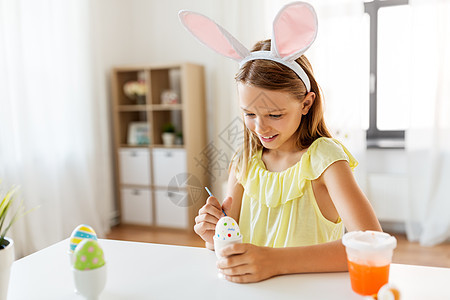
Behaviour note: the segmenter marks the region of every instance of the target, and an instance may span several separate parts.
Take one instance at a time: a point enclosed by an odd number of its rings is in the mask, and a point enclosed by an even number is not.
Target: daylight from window
[[[399,6],[385,7],[379,9],[378,14],[378,45],[377,112],[377,126],[379,130],[404,130],[408,128],[409,118],[408,102],[410,98],[410,86],[411,62],[411,13],[409,5],[403,5]]]

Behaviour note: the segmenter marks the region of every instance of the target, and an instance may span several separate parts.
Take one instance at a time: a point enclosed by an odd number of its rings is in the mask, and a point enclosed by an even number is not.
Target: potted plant
[[[25,214],[23,211],[23,203],[20,202],[14,212],[14,206],[17,196],[18,187],[16,186],[10,189],[5,193],[0,185],[0,200],[1,198],[0,207],[0,300],[6,300],[8,289],[11,266],[14,260],[14,241],[6,236],[7,232],[16,221]]]
[[[162,136],[163,144],[166,146],[171,146],[174,144],[175,136],[175,127],[172,123],[168,122],[162,126]]]

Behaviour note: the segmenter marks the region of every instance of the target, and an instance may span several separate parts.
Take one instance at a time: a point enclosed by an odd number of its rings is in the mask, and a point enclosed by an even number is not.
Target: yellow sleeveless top
[[[340,218],[335,223],[328,220],[323,216],[316,202],[312,187],[311,181],[316,179],[332,164],[337,161],[344,160],[348,161],[352,170],[359,164],[350,153],[339,141],[329,138],[319,138],[312,143],[307,151],[295,165],[281,172],[271,172],[267,170],[261,158],[262,150],[258,151],[252,158],[249,164],[246,178],[242,178],[237,170],[237,179],[244,188],[239,223],[244,243],[251,243],[259,246],[278,247],[291,247],[318,244],[333,241],[342,237],[344,230],[344,225]]]

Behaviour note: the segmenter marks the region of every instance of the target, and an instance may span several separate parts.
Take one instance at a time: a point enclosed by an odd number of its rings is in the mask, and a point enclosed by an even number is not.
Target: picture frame
[[[130,145],[146,145],[150,144],[150,139],[149,135],[150,131],[150,127],[149,123],[145,122],[131,122],[128,127],[128,131],[127,142]]]

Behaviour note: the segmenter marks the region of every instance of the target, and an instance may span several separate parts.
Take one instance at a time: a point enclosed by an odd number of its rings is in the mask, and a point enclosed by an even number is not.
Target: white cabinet
[[[185,149],[175,149],[153,148],[153,163],[154,185],[156,186],[165,188],[169,186],[170,181],[174,179],[174,177],[180,174],[183,174],[187,172],[186,167],[187,164],[186,159],[186,153]]]
[[[152,225],[152,201],[151,192],[149,189],[121,188],[122,210],[122,220],[127,223],[133,224]]]
[[[397,222],[404,222],[407,220],[408,204],[408,177],[403,175],[382,173],[380,174],[368,174],[368,195],[377,216],[380,221]]]
[[[156,225],[162,227],[183,228],[183,229],[187,228],[189,224],[188,219],[188,207],[182,205],[189,202],[187,200],[188,195],[186,191],[172,191],[161,189],[157,189],[159,190],[155,190],[156,210]]]
[[[185,184],[187,172],[186,150],[173,148],[122,148],[119,152],[120,179],[123,186],[121,190],[122,216],[122,221],[131,224],[153,225],[164,227],[180,228],[184,229],[189,226],[189,204],[193,201],[189,199]],[[152,217],[152,196],[153,194],[155,205],[155,222]],[[175,190],[167,190],[171,181]],[[133,186],[145,186],[148,188],[136,188]],[[152,163],[150,163],[150,155],[152,155]],[[153,182],[151,179],[151,172],[153,175]]]
[[[408,178],[407,174],[408,168],[407,156],[405,151],[401,149],[369,149],[366,154],[366,164],[367,172],[365,192],[372,205],[379,220],[382,224],[383,228],[387,230],[395,224],[404,224],[408,219],[409,205],[408,207],[409,195]],[[396,228],[392,230],[403,230]]]
[[[149,149],[143,148],[123,148],[119,150],[120,177],[121,184],[136,185],[147,185],[151,182],[150,171],[150,162]]]

